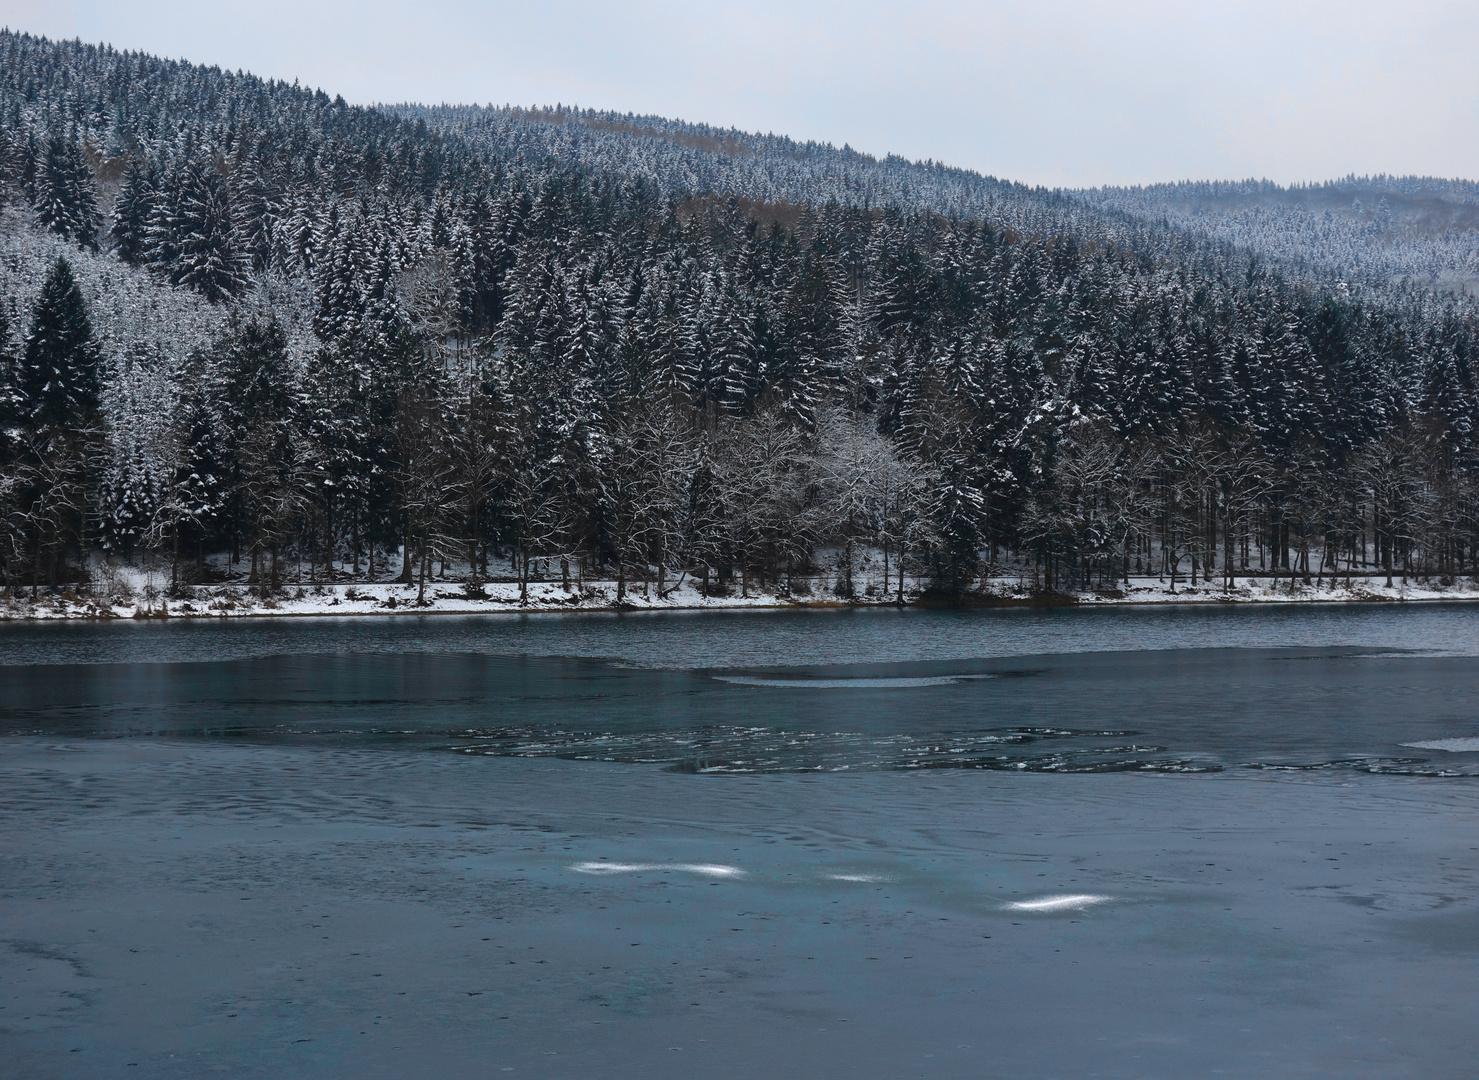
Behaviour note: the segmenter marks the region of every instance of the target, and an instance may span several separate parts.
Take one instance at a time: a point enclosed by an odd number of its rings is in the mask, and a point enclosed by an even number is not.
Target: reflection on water
[[[1088,652],[1224,648],[1356,647],[1436,655],[1479,656],[1479,605],[1472,603],[1368,604],[1323,604],[1064,609],[1001,609],[963,612],[905,609],[777,610],[702,612],[328,618],[85,622],[0,623],[0,665],[217,661],[312,653],[324,655],[466,653],[490,655],[599,658],[637,666],[675,669],[890,663]]]
[[[1073,774],[1126,772],[1202,774],[1241,769],[1347,771],[1434,777],[1475,776],[1479,657],[1424,655],[1385,647],[1331,646],[1319,648],[1157,650],[846,664],[804,663],[756,668],[665,669],[592,659],[448,653],[309,654],[188,663],[0,666],[0,731],[50,735],[149,735],[455,752],[463,755],[656,765],[691,774],[955,770]],[[957,624],[947,619],[911,624],[950,632]]]

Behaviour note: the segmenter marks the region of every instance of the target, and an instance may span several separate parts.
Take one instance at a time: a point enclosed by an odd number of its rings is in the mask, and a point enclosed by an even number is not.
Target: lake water
[[[1479,608],[1460,605],[950,612],[866,611],[311,620],[0,627],[0,1056],[19,1076],[752,1077],[1470,1077],[1479,977]]]

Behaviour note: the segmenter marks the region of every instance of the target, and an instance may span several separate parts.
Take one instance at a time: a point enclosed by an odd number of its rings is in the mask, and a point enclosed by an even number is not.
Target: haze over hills
[[[1383,178],[1292,190],[1250,183],[1053,192],[937,165],[651,118],[553,108],[354,107],[323,92],[139,54],[4,33],[0,44],[0,346],[4,359],[2,570],[7,588],[77,582],[95,544],[114,554],[167,553],[181,581],[238,573],[263,588],[342,575],[484,578],[510,565],[523,585],[540,573],[664,581],[689,574],[713,588],[783,588],[816,571],[851,596],[864,558],[884,559],[900,595],[918,585],[957,595],[1003,565],[1054,589],[1112,588],[1136,573],[1202,574],[1230,583],[1245,572],[1473,574],[1478,530],[1472,184]]]

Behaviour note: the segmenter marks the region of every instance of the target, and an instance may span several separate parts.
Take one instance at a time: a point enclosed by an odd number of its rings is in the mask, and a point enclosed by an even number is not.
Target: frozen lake
[[[0,627],[0,1056],[23,1076],[1056,1077],[1469,1077],[1479,973],[1479,608],[1457,605],[981,612],[870,611],[319,620]]]

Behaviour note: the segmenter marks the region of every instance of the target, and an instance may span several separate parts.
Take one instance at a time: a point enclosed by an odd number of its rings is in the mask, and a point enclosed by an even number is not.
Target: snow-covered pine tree
[[[90,428],[96,421],[99,396],[99,346],[94,336],[88,309],[68,261],[60,258],[52,266],[33,308],[31,325],[20,358],[14,382],[22,424],[31,431],[78,431]]]
[[[229,190],[225,179],[214,165],[195,165],[185,169],[174,227],[174,243],[177,253],[170,276],[173,283],[196,291],[213,304],[241,293],[247,285],[242,262],[235,246],[235,231]]]
[[[147,234],[154,207],[157,185],[140,159],[132,157],[127,165],[122,184],[113,204],[109,233],[114,243],[118,257],[131,265],[139,265],[147,260]]]
[[[50,139],[36,173],[33,203],[37,221],[43,227],[87,248],[96,248],[102,218],[97,203],[93,174],[75,138],[69,139],[58,136]]]
[[[12,436],[16,448],[9,477],[17,518],[16,562],[29,561],[29,577],[33,592],[43,581],[57,583],[71,579],[68,554],[86,559],[85,530],[95,492],[93,479],[99,442],[99,353],[85,301],[65,258],[53,263],[33,308],[31,326],[14,369],[11,404],[17,423]]]

